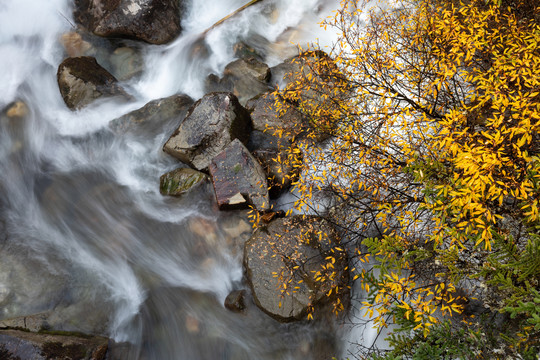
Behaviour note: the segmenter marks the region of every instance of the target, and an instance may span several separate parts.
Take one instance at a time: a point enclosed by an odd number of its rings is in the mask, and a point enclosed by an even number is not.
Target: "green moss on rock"
[[[189,192],[193,188],[198,186],[207,180],[208,176],[201,172],[187,168],[179,168],[163,175],[160,178],[160,192],[162,195],[179,196]]]

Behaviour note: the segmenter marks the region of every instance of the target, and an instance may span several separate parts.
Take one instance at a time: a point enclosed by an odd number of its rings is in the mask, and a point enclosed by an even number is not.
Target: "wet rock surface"
[[[64,60],[59,66],[57,74],[57,79],[61,95],[67,106],[72,110],[79,109],[90,104],[101,97],[122,96],[129,99],[129,97],[119,85],[116,78],[106,70],[98,64],[94,57],[72,57]]]
[[[6,329],[13,328],[22,329],[33,332],[37,332],[41,330],[46,330],[50,328],[48,321],[50,315],[49,311],[44,313],[34,314],[33,315],[17,317],[16,318],[1,320],[0,323],[0,329]]]
[[[245,301],[246,291],[244,290],[237,290],[233,291],[227,296],[225,300],[224,305],[228,310],[239,313],[245,310],[246,306]]]
[[[348,259],[341,257],[333,264],[336,275],[334,280],[323,283],[315,281],[315,275],[326,263],[325,259],[331,246],[339,241],[334,229],[320,218],[295,216],[286,218],[278,218],[270,222],[267,227],[258,229],[246,243],[244,253],[244,264],[247,280],[252,290],[254,300],[258,307],[274,318],[280,321],[291,321],[301,319],[306,315],[310,306],[314,306],[316,311],[321,309],[325,302],[332,299],[325,295],[332,287],[346,285],[348,280],[346,268]],[[343,303],[348,303],[349,292],[343,291],[338,295]],[[315,229],[319,229],[328,235],[320,239]],[[284,282],[287,286],[288,291],[282,291]]]
[[[248,112],[240,105],[236,96],[230,93],[218,93],[209,93],[194,104],[190,109],[185,119],[165,144],[162,150],[199,170],[207,168],[213,158],[227,147],[234,138],[246,143],[251,129],[251,124]]]
[[[77,336],[73,334],[60,335],[48,333],[36,333],[17,330],[0,330],[0,358],[7,360],[24,360],[28,359],[37,360],[105,360],[107,355],[108,342],[107,338],[92,336]]]
[[[269,200],[266,181],[266,177],[261,167],[257,161],[240,141],[236,139],[224,150],[213,159],[209,167],[218,205],[222,209],[229,209],[246,207],[251,204],[258,210],[265,210],[269,208]]]
[[[250,113],[253,124],[253,129],[273,135],[275,131],[285,131],[284,135],[287,135],[286,130],[290,129],[301,123],[303,115],[297,109],[291,106],[289,107],[282,113],[275,106],[277,100],[274,94],[270,93],[267,93],[251,99],[247,102],[246,107]]]
[[[145,135],[157,133],[163,131],[163,127],[172,121],[181,121],[185,116],[190,106],[193,105],[193,101],[188,95],[174,95],[169,97],[151,101],[141,108],[133,111],[121,117],[111,121],[109,126],[115,133],[136,132]]]
[[[179,168],[165,174],[160,177],[160,193],[163,195],[180,196],[207,182],[208,176],[201,172],[187,168]]]
[[[268,92],[270,89],[269,82],[271,75],[269,66],[253,57],[249,58],[243,58],[233,61],[225,67],[222,79],[215,76],[210,78],[207,84],[208,90],[215,91],[229,91],[235,94],[238,98],[240,103],[243,105],[250,99],[258,95]]]
[[[153,44],[165,44],[175,39],[181,33],[180,18],[180,0],[76,0],[74,15],[76,21],[97,35],[112,38],[119,37],[140,40]]]

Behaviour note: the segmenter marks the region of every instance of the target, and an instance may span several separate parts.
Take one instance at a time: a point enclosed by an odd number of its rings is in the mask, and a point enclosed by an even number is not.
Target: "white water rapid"
[[[160,175],[177,167],[179,162],[162,152],[162,145],[177,124],[169,124],[141,135],[114,135],[102,131],[110,121],[155,99],[183,92],[196,100],[204,94],[204,80],[211,73],[221,74],[226,64],[234,60],[233,44],[248,39],[258,39],[266,54],[266,62],[272,67],[296,52],[291,42],[330,41],[316,23],[337,5],[334,0],[264,0],[207,34],[205,52],[196,51],[195,40],[205,29],[244,4],[245,0],[187,0],[182,20],[183,34],[171,44],[159,46],[131,42],[143,55],[142,75],[120,83],[132,96],[131,102],[102,101],[76,112],[67,109],[61,97],[56,80],[57,65],[67,56],[60,40],[62,34],[73,31],[71,0],[0,0],[0,110],[19,99],[28,105],[28,114],[20,118],[0,117],[0,319],[44,312],[50,313],[49,321],[54,328],[102,334],[120,343],[115,354],[119,359],[176,360],[220,359],[315,359],[325,346],[343,352],[335,330],[322,324],[279,324],[254,307],[244,316],[225,310],[223,303],[230,289],[242,287],[241,234],[249,226],[240,212],[218,212],[210,188],[180,199],[160,196],[158,187]]]

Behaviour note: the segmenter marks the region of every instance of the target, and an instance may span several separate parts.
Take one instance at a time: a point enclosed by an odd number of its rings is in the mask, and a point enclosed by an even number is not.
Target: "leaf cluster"
[[[394,326],[389,340],[396,350],[387,356],[403,356],[407,358],[495,358],[501,356],[525,356],[538,348],[540,248],[539,244],[540,198],[540,5],[530,0],[411,0],[367,2],[356,0],[342,0],[340,9],[321,25],[341,34],[337,43],[324,54],[316,44],[294,60],[297,66],[286,86],[276,91],[274,106],[281,115],[292,109],[302,114],[301,121],[284,128],[267,130],[289,140],[288,156],[276,160],[296,170],[292,183],[297,199],[293,207],[297,212],[317,213],[339,228],[345,239],[339,246],[355,256],[354,276],[367,296],[362,305],[365,315],[378,327]],[[509,320],[505,327],[493,328],[481,316]],[[489,347],[481,344],[483,335],[490,333]]]

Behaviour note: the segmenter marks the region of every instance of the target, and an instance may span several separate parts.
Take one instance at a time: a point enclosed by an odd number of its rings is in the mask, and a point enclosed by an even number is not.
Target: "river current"
[[[103,131],[113,119],[141,107],[151,100],[182,93],[198,100],[204,93],[204,81],[210,73],[220,74],[228,63],[234,60],[233,45],[243,40],[256,41],[266,54],[265,62],[272,67],[297,52],[293,42],[303,45],[318,38],[324,44],[332,40],[316,23],[338,5],[333,0],[265,0],[208,33],[204,52],[197,51],[195,40],[205,29],[244,4],[244,0],[187,0],[182,18],[183,34],[169,45],[134,44],[143,56],[142,75],[120,83],[133,98],[128,102],[103,101],[78,111],[68,110],[61,97],[56,80],[57,67],[67,55],[60,41],[62,34],[73,31],[72,4],[66,0],[0,0],[0,110],[16,101],[23,101],[28,107],[26,116],[19,118],[0,117],[0,319],[46,312],[53,328],[106,335],[118,342],[125,359],[185,360],[216,359],[314,359],[328,348],[345,355],[347,334],[336,324],[305,323],[279,324],[252,305],[244,315],[230,312],[222,304],[230,290],[242,288],[242,244],[250,230],[244,212],[219,212],[209,187],[183,198],[163,197],[159,192],[159,176],[179,166],[179,162],[162,152],[162,146],[177,124],[168,122],[140,133],[116,135]]]

